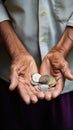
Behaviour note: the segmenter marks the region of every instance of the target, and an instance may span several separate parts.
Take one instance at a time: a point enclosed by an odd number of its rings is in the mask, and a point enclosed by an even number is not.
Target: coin
[[[48,91],[49,87],[48,84],[39,84],[38,89],[42,91]]]
[[[31,80],[31,83],[33,86],[38,85],[38,82],[33,82],[35,81]]]
[[[47,84],[49,79],[49,75],[43,75],[39,78],[39,82],[43,84]]]
[[[39,78],[42,76],[38,73],[36,73],[32,75],[32,80],[35,82],[39,82]]]
[[[54,77],[50,75],[51,76],[47,75],[42,75],[39,80],[40,83],[43,84],[48,84],[50,88],[51,87],[52,87],[56,85],[56,81]]]
[[[56,80],[53,76],[49,76],[49,78],[48,83],[49,87],[54,87],[56,84]]]
[[[45,92],[46,91],[48,91],[51,87],[55,87],[56,83],[56,80],[53,76],[49,75],[51,76],[47,75],[42,75],[42,76],[38,73],[36,73],[32,75],[31,78],[31,83],[33,86],[38,85],[38,89]]]

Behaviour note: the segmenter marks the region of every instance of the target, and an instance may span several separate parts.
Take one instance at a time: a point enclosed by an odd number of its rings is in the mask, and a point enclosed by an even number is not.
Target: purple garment
[[[0,130],[73,130],[73,92],[72,92],[65,94],[61,95],[57,98],[51,101],[39,100],[40,101],[36,104],[27,105],[23,102],[18,93],[17,90],[13,91],[14,92],[9,92],[8,88],[9,84],[4,81],[0,79]]]
[[[51,102],[50,107],[50,114],[51,112],[50,117],[52,121],[53,119],[53,130],[55,129],[56,130],[73,130],[73,100],[72,102],[73,98],[73,92],[68,92],[70,93],[64,94],[60,96],[56,99]]]

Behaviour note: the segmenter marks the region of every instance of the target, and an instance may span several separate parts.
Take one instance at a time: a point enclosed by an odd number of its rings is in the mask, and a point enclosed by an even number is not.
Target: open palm
[[[41,65],[40,68],[40,74],[44,75],[45,74],[51,75],[54,76],[57,82],[56,85],[56,87],[50,88],[48,92],[45,92],[45,99],[50,100],[53,98],[55,98],[60,95],[64,87],[65,79],[66,78],[70,80],[73,80],[73,76],[71,75],[71,71],[70,71],[68,62],[64,59],[63,55],[58,51],[54,49],[52,50],[47,54],[43,60]]]

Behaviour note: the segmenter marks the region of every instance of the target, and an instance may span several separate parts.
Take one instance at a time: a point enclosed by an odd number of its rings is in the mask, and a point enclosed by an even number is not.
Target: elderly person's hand
[[[10,84],[9,89],[11,90],[15,90],[13,89],[17,88],[23,100],[26,104],[30,104],[31,102],[36,103],[38,100],[38,98],[44,98],[44,93],[39,91],[38,87],[37,86],[33,87],[31,84],[31,77],[33,73],[37,73],[38,71],[36,64],[33,58],[23,45],[23,43],[21,42],[16,34],[13,29],[9,21],[5,21],[0,23],[0,33],[3,40],[3,44],[4,44],[11,58],[12,63],[10,69]]]
[[[25,103],[29,104],[31,102],[36,103],[38,100],[38,98],[43,98],[44,96],[43,92],[41,92],[39,91],[37,86],[33,87],[31,84],[31,75],[35,73],[38,73],[38,70],[35,62],[32,56],[27,53],[27,54],[22,53],[15,57],[10,68],[10,75],[11,73],[10,78],[11,83],[9,89],[12,90],[13,90],[17,87],[18,90],[22,98],[25,102]]]
[[[67,61],[65,59],[70,50],[73,46],[73,39],[72,41],[73,37],[72,38],[73,34],[73,29],[71,28],[67,28],[62,37],[58,43],[45,57],[42,62],[40,69],[40,74],[45,75],[45,74],[54,76],[56,80],[56,82],[57,82],[55,87],[51,88],[50,88],[48,92],[45,92],[45,99],[48,100],[52,100],[50,99],[55,98],[60,95],[64,87],[65,79],[66,78],[70,80],[73,80],[73,75],[72,77],[71,71],[69,67],[69,65]]]

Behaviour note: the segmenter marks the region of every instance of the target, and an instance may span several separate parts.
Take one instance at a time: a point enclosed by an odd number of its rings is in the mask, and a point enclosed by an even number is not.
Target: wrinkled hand
[[[13,59],[12,64],[10,68],[10,73],[11,73],[10,77],[10,81],[11,83],[9,89],[12,90],[13,90],[17,87],[18,90],[22,98],[25,102],[27,104],[28,104],[32,101],[34,103],[36,103],[38,100],[38,98],[43,98],[44,96],[43,92],[40,92],[37,87],[36,85],[35,88],[31,85],[30,80],[31,82],[31,76],[33,73],[37,73],[38,71],[36,64],[32,56],[28,54],[21,54],[17,56],[16,56],[14,60]]]
[[[45,99],[48,100],[52,100],[50,99],[55,98],[60,95],[64,87],[65,79],[66,78],[70,80],[73,80],[73,77],[71,73],[71,70],[70,70],[68,62],[64,59],[64,57],[61,52],[57,50],[55,48],[53,49],[47,54],[43,60],[43,61],[40,68],[40,74],[46,74],[54,76],[57,82],[56,87],[50,88],[48,92],[45,92]]]

